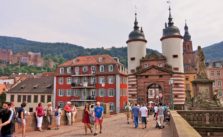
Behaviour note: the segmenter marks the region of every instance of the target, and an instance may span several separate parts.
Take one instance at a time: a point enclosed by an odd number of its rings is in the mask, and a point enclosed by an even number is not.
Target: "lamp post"
[[[174,80],[172,78],[169,80],[170,88],[170,96],[171,94],[170,101],[172,110],[174,110],[174,102],[173,98],[174,100],[173,93],[173,88]]]

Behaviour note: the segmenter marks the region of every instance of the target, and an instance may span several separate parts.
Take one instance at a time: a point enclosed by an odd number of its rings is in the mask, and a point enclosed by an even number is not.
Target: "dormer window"
[[[64,68],[60,68],[60,74],[64,74]]]
[[[148,68],[148,64],[144,64],[144,68]]]
[[[100,56],[98,59],[99,62],[102,62],[103,60],[102,56],[101,58]]]

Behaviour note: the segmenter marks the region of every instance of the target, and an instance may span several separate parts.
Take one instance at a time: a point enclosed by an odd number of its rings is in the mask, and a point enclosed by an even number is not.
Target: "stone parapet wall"
[[[172,136],[173,137],[201,137],[201,135],[188,123],[187,122],[182,116],[175,111],[171,111],[171,116],[170,125]]]
[[[219,134],[223,136],[223,110],[190,110],[186,111],[177,111],[185,120],[199,132],[202,136]]]

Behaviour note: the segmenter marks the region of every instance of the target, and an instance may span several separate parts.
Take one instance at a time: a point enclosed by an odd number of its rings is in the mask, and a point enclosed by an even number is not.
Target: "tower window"
[[[135,60],[135,57],[132,57],[130,58],[132,62],[133,61]]]
[[[172,69],[175,71],[179,71],[179,69],[180,68],[176,67]]]
[[[173,58],[178,58],[178,55],[173,55]]]

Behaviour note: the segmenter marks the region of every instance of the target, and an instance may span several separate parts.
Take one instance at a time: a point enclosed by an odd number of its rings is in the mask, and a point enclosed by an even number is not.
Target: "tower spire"
[[[134,26],[134,30],[138,30],[139,28],[137,18],[137,13],[135,11],[135,19]]]
[[[173,24],[174,24],[172,20],[173,20],[171,13],[171,6],[169,4],[169,15],[168,22],[168,26],[173,26]]]

